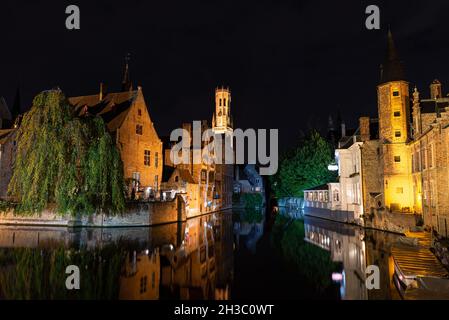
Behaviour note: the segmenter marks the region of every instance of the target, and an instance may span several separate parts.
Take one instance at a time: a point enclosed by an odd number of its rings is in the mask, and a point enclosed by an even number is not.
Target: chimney
[[[360,134],[362,142],[369,141],[370,139],[370,118],[368,117],[361,117],[360,116],[359,121]]]
[[[342,122],[341,125],[341,133],[342,137],[346,137],[346,126],[344,122]]]
[[[99,102],[100,100],[101,102],[106,94],[106,86],[102,81],[100,84],[99,98]]]
[[[439,80],[435,79],[431,84],[430,87],[431,99],[435,99],[442,98],[442,86]]]

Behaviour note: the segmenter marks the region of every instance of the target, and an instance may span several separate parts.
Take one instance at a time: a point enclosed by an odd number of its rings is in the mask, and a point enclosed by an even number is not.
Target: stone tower
[[[215,137],[214,139],[221,138],[221,152],[216,154],[215,155],[216,164],[215,169],[215,189],[219,195],[216,201],[218,207],[224,209],[232,207],[233,181],[234,180],[233,173],[234,173],[233,164],[235,156],[233,148],[233,122],[231,114],[231,92],[229,88],[220,87],[215,89],[215,109],[212,121],[212,127]],[[217,150],[220,147],[216,144]]]
[[[222,88],[216,88],[215,93],[215,111],[213,116],[212,125],[214,132],[217,134],[227,133],[232,134],[233,128],[231,113],[231,92],[229,88],[220,87]]]
[[[411,171],[410,164],[411,160],[409,155],[407,143],[410,137],[410,125],[409,120],[410,116],[409,97],[409,83],[405,80],[404,69],[397,53],[392,34],[389,30],[387,45],[387,53],[384,62],[381,67],[381,78],[380,83],[377,88],[378,96],[379,136],[381,145],[380,156],[382,168],[384,184],[384,200],[385,206],[393,212],[407,212],[413,209],[413,196],[411,188]]]

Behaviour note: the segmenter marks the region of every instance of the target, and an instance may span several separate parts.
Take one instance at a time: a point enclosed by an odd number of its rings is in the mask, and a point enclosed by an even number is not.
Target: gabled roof
[[[169,166],[164,166],[163,168],[163,172],[162,181],[164,182],[168,182],[171,178],[172,176],[176,174],[180,177],[182,181],[193,184],[196,183],[189,171],[189,170],[182,168],[177,168]]]
[[[171,166],[167,166],[165,165],[163,166],[162,175],[162,182],[168,182],[172,175],[175,170],[175,168]]]
[[[82,115],[85,111],[84,107],[87,106],[87,110],[89,113],[101,116],[107,125],[108,129],[112,132],[117,130],[121,126],[127,115],[133,103],[137,96],[138,92],[137,90],[133,91],[111,93],[107,94],[101,101],[98,94],[94,95],[75,97],[68,98],[69,102],[74,106],[78,115]]]
[[[188,183],[195,183],[195,182],[192,176],[188,170],[186,169],[182,169],[178,168],[179,175],[183,181],[187,182]]]

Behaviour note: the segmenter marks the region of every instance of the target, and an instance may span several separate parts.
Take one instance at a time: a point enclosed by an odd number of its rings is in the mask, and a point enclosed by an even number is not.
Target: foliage
[[[263,204],[263,198],[262,194],[258,193],[245,193],[241,195],[241,199],[243,200],[246,209],[250,209],[261,208]]]
[[[263,220],[264,216],[262,210],[257,210],[254,208],[247,208],[241,212],[240,215],[240,221],[250,223],[259,223]]]
[[[19,248],[10,249],[0,248],[0,284],[0,296],[10,300],[36,299],[117,299],[119,294],[120,275],[126,258],[126,251],[114,243],[101,248],[90,251],[69,249],[60,246],[54,249]],[[68,265],[77,265],[81,268],[80,290],[67,290],[65,286],[67,275],[65,271]]]
[[[270,177],[270,182],[277,198],[286,197],[303,197],[303,191],[309,188],[330,182],[335,179],[335,173],[328,171],[328,165],[334,160],[332,146],[316,131],[312,131],[301,140],[298,147],[282,156],[278,173],[274,176]]]
[[[112,213],[121,212],[124,208],[124,187],[122,167],[120,156],[107,130],[103,121],[100,117],[89,116],[82,118],[76,117],[73,110],[62,92],[58,89],[43,92],[35,97],[32,108],[25,114],[17,136],[18,145],[12,178],[9,185],[9,194],[18,200],[17,212],[23,214],[30,214],[41,211],[46,208],[54,206],[59,213],[84,214],[90,214],[99,209]]]
[[[6,213],[11,210],[14,209],[15,205],[11,202],[3,200],[0,200],[0,213]]]

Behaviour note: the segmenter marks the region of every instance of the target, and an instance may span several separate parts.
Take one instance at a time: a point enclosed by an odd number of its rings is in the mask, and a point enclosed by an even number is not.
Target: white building
[[[363,144],[360,140],[359,136],[355,135],[339,143],[339,148],[335,152],[336,159],[338,164],[338,168],[341,199],[340,200],[340,210],[354,212],[354,219],[360,219],[364,212],[363,207],[362,172],[362,154],[361,149]]]

